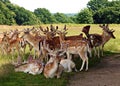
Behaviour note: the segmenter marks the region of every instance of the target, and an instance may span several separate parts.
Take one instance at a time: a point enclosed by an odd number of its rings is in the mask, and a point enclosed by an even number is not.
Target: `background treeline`
[[[31,25],[43,23],[44,24],[61,23],[79,23],[77,24],[86,23],[98,23],[96,24],[103,23],[115,23],[119,24],[120,22],[120,0],[109,1],[107,0],[90,0],[88,3],[86,8],[81,10],[79,13],[73,14],[55,13],[54,14],[49,11],[48,9],[44,8],[37,8],[32,12],[24,8],[17,5],[13,4],[8,0],[1,0],[0,3],[0,24],[15,25],[13,24],[24,25]]]

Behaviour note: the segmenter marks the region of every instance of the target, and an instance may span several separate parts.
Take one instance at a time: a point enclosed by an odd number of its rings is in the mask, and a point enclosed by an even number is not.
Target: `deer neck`
[[[58,63],[55,59],[52,64],[53,66],[51,68],[50,74],[53,74],[54,75],[58,68]]]
[[[61,43],[65,42],[65,36],[61,35],[59,36],[60,42]]]
[[[103,45],[110,40],[111,37],[107,32],[103,31],[102,36],[102,41],[103,39],[102,45]]]
[[[26,34],[25,37],[25,38],[33,47],[35,45],[37,40],[35,40],[35,37],[30,34]]]

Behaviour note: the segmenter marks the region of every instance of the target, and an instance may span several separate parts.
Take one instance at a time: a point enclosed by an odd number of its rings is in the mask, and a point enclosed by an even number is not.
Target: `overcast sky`
[[[76,13],[80,12],[81,9],[85,8],[88,2],[89,1],[91,0],[10,0],[12,4],[13,3],[19,5],[21,7],[25,7],[23,8],[27,9],[31,11],[34,11],[34,9],[41,8],[46,8],[47,9],[52,13],[60,12],[61,13]]]

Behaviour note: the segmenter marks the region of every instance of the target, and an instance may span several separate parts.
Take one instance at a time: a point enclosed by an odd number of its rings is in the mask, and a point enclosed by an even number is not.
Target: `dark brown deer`
[[[91,41],[91,44],[92,44],[93,48],[95,48],[95,54],[98,55],[98,57],[100,57],[100,50],[101,50],[101,53],[103,57],[103,49],[105,44],[112,38],[115,39],[115,37],[113,33],[115,30],[111,30],[109,29],[108,24],[105,25],[99,25],[99,27],[101,27],[103,31],[103,33],[102,34],[89,34],[89,30],[90,30],[90,25],[83,27],[82,32],[84,32],[87,37]],[[96,51],[96,47],[99,47],[98,52]],[[101,49],[100,49],[101,48]]]

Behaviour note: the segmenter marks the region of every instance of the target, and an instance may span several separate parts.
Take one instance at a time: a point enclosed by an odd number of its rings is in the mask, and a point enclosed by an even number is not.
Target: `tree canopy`
[[[89,23],[93,23],[92,12],[88,9],[84,9],[80,11],[80,14],[79,12],[76,18],[77,22],[80,23],[85,23],[85,24]]]
[[[62,13],[51,13],[48,9],[44,8],[37,8],[32,12],[24,8],[17,5],[13,4],[8,0],[1,0],[0,3],[0,24],[13,25],[13,24],[24,25],[33,25],[42,23],[44,24],[61,23],[95,23],[99,24],[100,23],[120,23],[120,0],[115,0],[111,1],[105,0],[91,0],[87,3],[87,7],[74,15],[70,16],[66,14]]]

